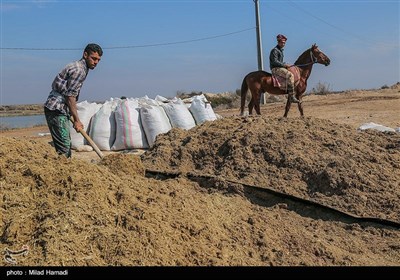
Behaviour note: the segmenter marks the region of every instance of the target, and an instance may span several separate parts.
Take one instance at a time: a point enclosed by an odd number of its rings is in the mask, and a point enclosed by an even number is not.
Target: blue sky
[[[44,103],[55,75],[68,63],[81,58],[83,48],[90,42],[99,43],[104,49],[104,54],[98,67],[90,72],[82,88],[80,100],[103,101],[112,97],[126,96],[131,97],[154,96],[174,97],[178,91],[185,92],[199,91],[216,93],[236,90],[240,88],[243,77],[249,72],[257,70],[257,57],[255,19],[255,6],[253,0],[229,1],[208,0],[200,1],[134,1],[89,1],[59,0],[13,1],[1,0],[1,69],[0,101],[1,105]],[[314,43],[332,60],[329,66],[315,65],[308,84],[308,91],[319,83],[325,84],[335,91],[355,89],[371,89],[394,84],[400,80],[400,0],[358,1],[323,0],[315,1],[285,1],[259,0],[260,8],[264,69],[269,71],[269,52],[276,44],[276,35],[281,33],[289,37],[285,49],[285,61],[293,64],[300,54]]]

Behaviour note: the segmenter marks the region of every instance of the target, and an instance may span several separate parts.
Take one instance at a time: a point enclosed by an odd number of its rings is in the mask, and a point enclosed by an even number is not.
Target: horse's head
[[[330,60],[328,56],[324,54],[321,50],[319,50],[317,45],[315,44],[313,44],[310,50],[313,57],[314,57],[313,60],[317,60],[314,62],[322,64],[326,66],[327,66],[330,64]]]

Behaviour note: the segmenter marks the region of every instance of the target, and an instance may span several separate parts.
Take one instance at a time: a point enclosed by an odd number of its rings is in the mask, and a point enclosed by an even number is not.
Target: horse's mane
[[[309,54],[311,50],[311,48],[310,48],[306,50],[299,56],[299,58],[295,61],[295,65],[300,65],[305,64],[310,61],[307,60],[310,58],[310,54]]]

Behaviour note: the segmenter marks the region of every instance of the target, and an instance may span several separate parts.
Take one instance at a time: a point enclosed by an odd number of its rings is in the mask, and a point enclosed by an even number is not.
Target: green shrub
[[[229,95],[230,96],[224,95],[214,94],[216,95],[210,96],[212,95],[207,95],[207,98],[210,102],[213,108],[223,106],[227,108],[231,108],[234,107],[233,102],[238,98],[237,95],[233,94]]]

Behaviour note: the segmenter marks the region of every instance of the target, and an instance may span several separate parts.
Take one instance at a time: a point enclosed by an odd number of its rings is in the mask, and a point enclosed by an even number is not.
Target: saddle
[[[272,78],[273,86],[286,91],[287,89],[287,79],[284,77],[279,76],[277,75],[271,74]],[[298,85],[300,78],[300,73],[298,68],[296,67],[290,67],[289,70],[294,76],[294,85],[295,87]]]

